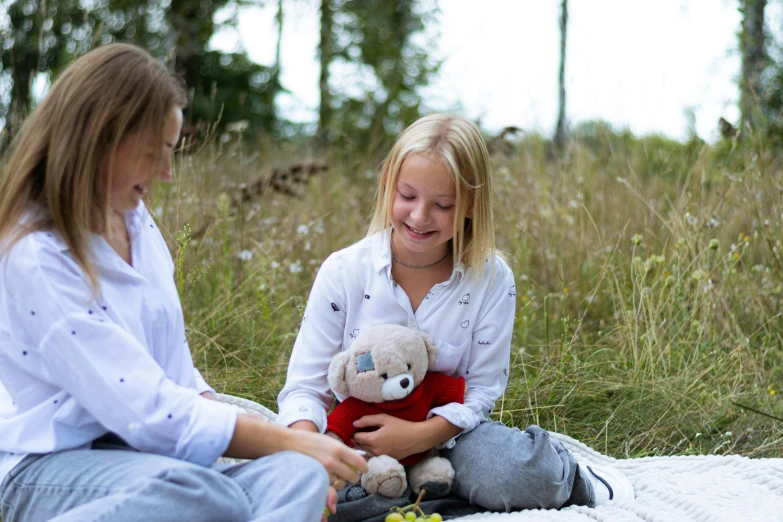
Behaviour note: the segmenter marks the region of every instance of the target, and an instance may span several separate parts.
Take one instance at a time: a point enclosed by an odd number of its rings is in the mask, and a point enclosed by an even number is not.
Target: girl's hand
[[[360,478],[360,473],[366,473],[368,469],[366,461],[361,455],[338,440],[322,434],[299,429],[291,429],[290,433],[292,449],[298,452],[312,457],[319,461],[326,469],[329,474],[329,480],[333,490],[338,485],[343,488],[346,482],[358,482]]]
[[[354,434],[354,442],[358,448],[368,452],[367,458],[378,455],[387,455],[399,460],[408,456],[429,450],[457,435],[461,432],[462,428],[454,425],[441,416],[435,415],[424,422],[410,422],[385,414],[363,416],[352,424],[357,428],[377,427],[377,431],[367,432],[358,432]]]
[[[422,423],[410,422],[385,414],[378,414],[374,415],[367,415],[353,422],[355,428],[377,427],[377,430],[369,432],[358,432],[354,434],[354,443],[358,448],[368,452],[368,456],[386,455],[399,460],[411,455],[428,450],[435,445],[428,446],[426,442],[421,440],[420,432]]]
[[[363,456],[340,441],[326,435],[315,433],[302,429],[291,429],[245,414],[239,414],[237,419],[232,439],[224,455],[232,458],[253,459],[287,450],[298,452],[316,459],[324,466],[329,474],[329,482],[334,486],[348,482],[355,482],[359,480],[359,473],[367,472],[367,464]]]
[[[326,508],[329,512],[329,514],[334,514],[337,510],[337,503],[338,497],[335,488],[330,486],[327,496],[326,504]],[[327,515],[325,511],[322,517],[321,522],[327,522]]]

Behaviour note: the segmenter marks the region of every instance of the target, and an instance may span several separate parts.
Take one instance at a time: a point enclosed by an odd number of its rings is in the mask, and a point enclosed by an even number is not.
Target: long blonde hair
[[[161,63],[140,48],[126,44],[110,44],[91,51],[73,62],[52,86],[46,98],[25,122],[10,151],[0,184],[0,256],[4,255],[21,238],[33,231],[53,228],[62,236],[72,255],[89,279],[93,290],[97,291],[97,276],[90,260],[89,241],[91,232],[106,232],[111,214],[110,194],[113,158],[120,142],[129,133],[144,130],[157,142],[162,142],[164,122],[173,107],[182,107],[185,102],[184,90]],[[48,211],[36,214],[20,228],[19,222],[31,206]]]
[[[455,211],[452,249],[455,262],[477,270],[491,257],[496,255],[492,206],[491,169],[486,145],[477,126],[463,117],[443,114],[433,114],[421,118],[413,123],[400,135],[383,163],[375,206],[368,232],[368,236],[387,229],[391,221],[391,212],[400,170],[405,160],[415,154],[441,161],[453,177],[456,185]]]

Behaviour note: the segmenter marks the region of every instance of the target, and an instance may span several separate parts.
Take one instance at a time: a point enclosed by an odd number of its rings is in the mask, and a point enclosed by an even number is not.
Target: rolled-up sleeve
[[[332,404],[334,395],[328,384],[327,376],[329,364],[334,356],[341,351],[346,321],[346,296],[342,281],[342,270],[333,254],[320,267],[308,299],[300,329],[295,342],[288,368],[286,383],[278,397],[279,413],[276,422],[287,427],[300,420],[307,420],[313,422],[323,434],[326,428],[326,414]]]
[[[504,262],[497,260],[489,288],[483,301],[472,336],[470,351],[468,357],[469,374],[465,375],[467,394],[463,404],[453,403],[433,409],[428,413],[428,418],[438,414],[465,432],[473,429],[480,423],[487,420],[497,400],[504,392],[507,384],[510,360],[510,350],[516,306],[516,296],[512,271]],[[451,448],[459,435],[438,446]]]

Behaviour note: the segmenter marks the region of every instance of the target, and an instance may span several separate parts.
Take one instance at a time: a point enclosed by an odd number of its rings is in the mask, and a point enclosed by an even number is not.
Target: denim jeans
[[[96,522],[101,521],[124,522],[153,521],[178,522],[235,522],[288,521],[319,522],[324,506],[329,485],[327,471],[315,459],[293,452],[283,452],[237,465],[224,465],[207,468],[176,459],[136,451],[122,444],[108,444],[95,442],[90,449],[65,451],[51,454],[28,456],[8,474],[0,487],[0,512],[3,522]]]
[[[582,473],[576,460],[556,439],[551,438],[548,432],[535,425],[529,427],[523,432],[516,428],[510,428],[498,422],[487,422],[459,437],[453,449],[439,451],[441,456],[449,459],[455,471],[455,477],[450,494],[446,497],[422,502],[421,506],[425,513],[439,512],[445,519],[486,511],[508,512],[522,509],[559,508],[571,505],[594,505],[594,495],[591,483]],[[360,485],[350,485],[340,492],[337,513],[328,522],[382,522],[392,506],[405,506],[415,501],[409,490],[400,498],[386,498],[379,495],[366,495]]]

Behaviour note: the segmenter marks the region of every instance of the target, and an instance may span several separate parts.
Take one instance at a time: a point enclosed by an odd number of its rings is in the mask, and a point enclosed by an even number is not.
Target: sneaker
[[[596,506],[611,501],[631,501],[635,498],[633,486],[628,478],[622,472],[615,468],[606,466],[588,465],[584,467],[593,486]]]

